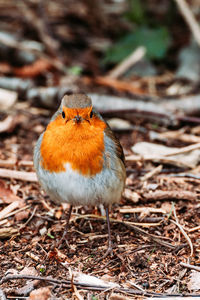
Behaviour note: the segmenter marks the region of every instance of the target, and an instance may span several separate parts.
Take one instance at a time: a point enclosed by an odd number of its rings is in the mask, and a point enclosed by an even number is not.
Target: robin
[[[34,164],[39,182],[43,188],[53,201],[59,204],[63,202],[70,204],[66,225],[62,240],[66,239],[69,222],[73,206],[78,205],[88,205],[95,206],[101,204],[105,207],[108,231],[108,247],[104,257],[112,252],[112,247],[109,214],[109,205],[120,201],[124,186],[126,175],[123,150],[118,140],[108,125],[97,111],[93,108],[91,99],[86,94],[72,94],[64,96],[58,109],[51,119],[45,131],[40,136],[36,144],[34,152]]]

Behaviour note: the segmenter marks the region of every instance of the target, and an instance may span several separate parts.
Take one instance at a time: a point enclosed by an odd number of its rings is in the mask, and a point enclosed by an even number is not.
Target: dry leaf
[[[16,92],[0,88],[0,111],[6,111],[15,104],[16,100],[17,102],[18,94]]]
[[[108,282],[99,278],[95,276],[93,276],[79,272],[73,272],[74,278],[75,281],[86,284],[86,285],[88,284],[89,285],[102,286],[106,288],[112,287],[113,289],[114,287],[116,288],[120,286],[116,283],[110,281]]]
[[[50,299],[51,295],[51,292],[49,288],[47,287],[43,287],[38,289],[37,289],[31,292],[29,297],[28,300],[46,300]]]
[[[29,211],[27,210],[23,211],[22,211],[15,214],[15,217],[16,221],[20,221],[28,218],[29,216]]]
[[[200,289],[200,272],[193,270],[191,272],[190,279],[187,285],[188,285],[188,289],[192,291],[199,291]]]
[[[168,163],[174,165],[192,168],[196,167],[198,163],[200,160],[200,149],[196,149],[199,148],[200,148],[200,144],[196,144],[196,148],[195,150],[195,144],[187,147],[180,148],[170,147],[158,144],[146,142],[140,142],[136,144],[131,148],[134,153],[141,155],[144,159],[164,163]],[[180,153],[182,151],[185,153]],[[190,146],[190,151],[189,152],[189,148]],[[191,148],[193,147],[194,149]]]
[[[166,213],[170,213],[172,210],[172,204],[168,202],[163,202],[161,206],[161,210],[162,209],[166,211]]]
[[[12,189],[7,188],[4,181],[2,180],[0,180],[0,202],[6,203],[8,204],[14,201],[20,200],[20,198],[14,194],[11,190]]]
[[[107,122],[112,129],[114,130],[118,129],[119,130],[132,130],[133,128],[133,127],[129,121],[118,118],[111,118],[113,119],[109,119]]]
[[[124,295],[121,295],[114,293],[113,292],[109,298],[109,300],[128,300],[133,298],[129,298]]]
[[[24,122],[25,118],[24,116],[20,115],[12,115],[7,116],[3,121],[0,121],[0,133],[7,132],[13,132],[13,131],[16,127],[19,124],[23,122]]]

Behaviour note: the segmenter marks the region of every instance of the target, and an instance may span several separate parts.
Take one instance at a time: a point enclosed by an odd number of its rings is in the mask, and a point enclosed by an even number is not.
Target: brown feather
[[[120,158],[124,165],[125,167],[125,158],[124,154],[123,149],[119,141],[116,137],[112,130],[111,129],[107,123],[107,126],[104,131],[105,131],[105,134],[114,142],[116,149],[116,154],[118,158]]]

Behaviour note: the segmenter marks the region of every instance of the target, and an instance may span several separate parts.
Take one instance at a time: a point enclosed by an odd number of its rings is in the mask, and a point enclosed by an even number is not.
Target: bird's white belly
[[[124,185],[124,182],[116,171],[108,168],[103,169],[101,172],[93,176],[84,176],[73,170],[71,168],[69,163],[66,163],[66,172],[54,173],[56,172],[51,173],[43,169],[39,166],[37,174],[40,182],[44,189],[50,196],[52,200],[58,203],[62,202],[66,202],[75,205],[97,205],[101,203],[104,204],[110,204],[120,201]]]

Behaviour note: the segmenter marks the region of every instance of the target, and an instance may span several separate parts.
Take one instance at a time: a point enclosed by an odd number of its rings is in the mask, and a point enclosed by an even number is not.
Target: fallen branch
[[[37,276],[27,275],[10,275],[3,277],[0,282],[0,284],[11,280],[15,280],[28,279],[46,281],[53,284],[64,287],[71,288],[71,280],[61,280],[55,279],[48,277]],[[137,289],[131,289],[120,287],[111,287],[114,289],[120,291],[118,292],[123,292],[132,295],[140,295],[150,297],[154,296],[165,297],[169,296],[172,297],[184,296],[195,297],[198,295],[196,294],[163,294],[159,293],[142,291]],[[93,284],[87,284],[83,282],[77,282],[73,281],[73,283],[76,287],[88,290],[101,291],[103,291],[108,288],[108,285],[99,285],[97,286]]]
[[[38,181],[35,172],[30,172],[20,171],[5,169],[0,168],[0,177],[12,179],[22,180],[23,181],[36,182]]]
[[[196,114],[200,112],[200,106],[199,95],[188,96],[184,98],[179,99],[175,98],[175,99],[170,98],[162,99],[151,98],[146,96],[137,95],[137,100],[133,99],[121,98],[107,95],[89,94],[93,101],[94,106],[102,113],[107,115],[112,114],[119,115],[122,119],[122,116],[128,119],[133,120],[133,115],[137,116],[141,116],[142,118],[156,120],[161,123],[167,124],[168,125],[175,126],[181,121],[200,124],[200,118],[192,117],[186,115]]]

